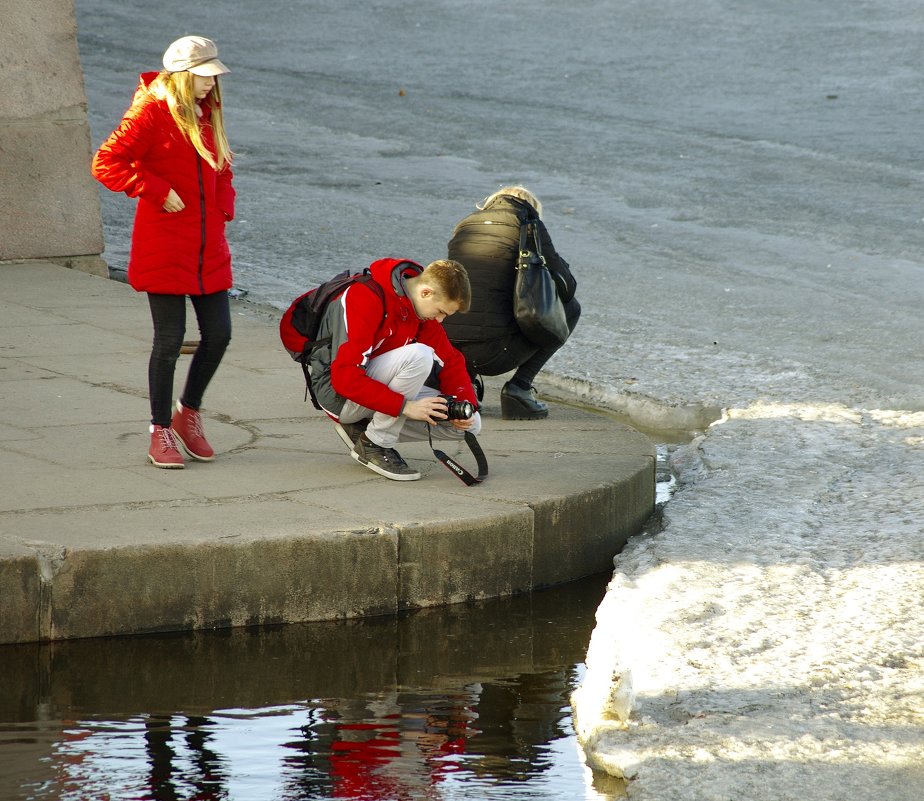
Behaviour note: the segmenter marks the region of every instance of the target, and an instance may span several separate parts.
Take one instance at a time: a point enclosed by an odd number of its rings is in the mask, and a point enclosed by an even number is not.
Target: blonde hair
[[[541,218],[542,214],[542,204],[534,194],[526,188],[520,185],[512,185],[501,188],[483,200],[480,204],[476,204],[476,208],[483,210],[500,197],[505,196],[516,198],[527,203],[535,210],[537,215]]]
[[[471,304],[471,288],[468,275],[463,265],[454,260],[442,259],[430,263],[418,277],[433,285],[434,289],[450,302],[459,303],[459,312],[467,312]]]
[[[214,155],[209,151],[202,136],[202,129],[196,107],[196,101],[193,91],[193,74],[186,71],[170,73],[163,70],[148,87],[148,93],[155,98],[166,102],[171,115],[180,131],[193,146],[202,158],[219,171],[231,162],[233,155],[228,142],[223,119],[219,81],[216,75],[213,88],[202,102],[211,108],[209,123],[213,129]]]

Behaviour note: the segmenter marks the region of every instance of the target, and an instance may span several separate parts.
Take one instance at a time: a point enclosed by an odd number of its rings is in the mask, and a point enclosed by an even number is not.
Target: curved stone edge
[[[60,549],[51,554],[24,545],[0,557],[0,643],[9,643],[328,620],[392,614],[405,610],[518,594],[613,569],[613,557],[648,518],[654,506],[654,458],[639,456],[634,467],[623,466],[615,480],[561,497],[509,504],[505,512],[450,520],[347,531],[326,530],[300,535],[254,537],[248,541],[154,544],[104,548]]]

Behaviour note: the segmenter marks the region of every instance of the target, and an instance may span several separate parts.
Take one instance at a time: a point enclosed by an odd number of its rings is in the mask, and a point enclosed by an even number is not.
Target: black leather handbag
[[[543,257],[536,222],[528,219],[521,223],[513,302],[514,315],[519,328],[526,338],[538,346],[559,346],[565,343],[570,335],[563,304],[558,294],[556,283]]]

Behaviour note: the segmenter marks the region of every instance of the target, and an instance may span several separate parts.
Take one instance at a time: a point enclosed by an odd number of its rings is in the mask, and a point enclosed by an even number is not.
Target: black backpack
[[[382,287],[375,281],[368,268],[360,273],[352,273],[347,269],[317,287],[310,290],[296,298],[282,316],[279,327],[282,343],[293,359],[301,364],[306,382],[306,401],[309,394],[316,409],[322,410],[313,391],[309,365],[310,357],[317,348],[330,343],[329,336],[318,340],[317,336],[325,312],[331,301],[336,299],[350,286],[355,283],[367,284],[380,297],[384,310],[385,296]]]

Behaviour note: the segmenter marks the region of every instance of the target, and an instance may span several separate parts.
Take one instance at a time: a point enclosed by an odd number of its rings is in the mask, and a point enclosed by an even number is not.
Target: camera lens
[[[463,400],[452,400],[448,402],[448,418],[454,420],[466,420],[471,418],[474,413],[474,406],[470,402]]]
[[[457,399],[453,396],[446,396],[442,396],[447,403],[447,417],[451,420],[465,420],[469,419],[474,415],[475,407],[471,402]]]

